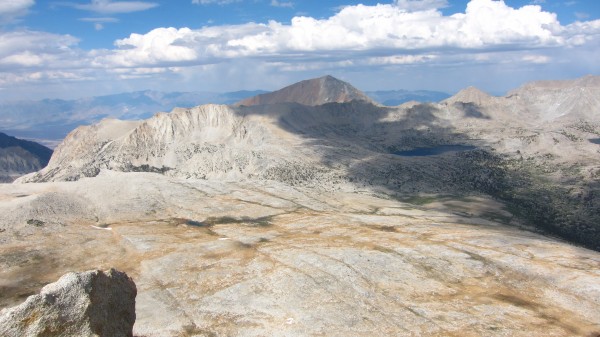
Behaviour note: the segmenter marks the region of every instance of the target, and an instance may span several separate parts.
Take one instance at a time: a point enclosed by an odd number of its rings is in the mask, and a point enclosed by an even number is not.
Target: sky
[[[589,74],[600,76],[600,0],[411,0],[352,1],[348,0],[174,0],[127,1],[105,0],[0,0],[0,100],[59,98],[67,99],[143,90],[220,92],[257,89],[274,90],[297,81],[329,74],[351,83],[361,90],[427,89],[453,93],[472,85],[493,94],[501,94],[531,80],[576,78]]]

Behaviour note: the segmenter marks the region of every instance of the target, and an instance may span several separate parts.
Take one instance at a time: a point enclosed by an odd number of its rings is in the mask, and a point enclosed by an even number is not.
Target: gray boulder
[[[95,270],[78,273],[69,273],[62,276],[57,282],[49,284],[42,288],[40,294],[31,296],[23,303],[17,306],[0,311],[0,336],[11,337],[25,337],[42,336],[47,337],[70,336],[95,336],[118,337],[133,336],[132,331],[136,317],[135,312],[135,299],[137,292],[134,281],[124,273],[113,269],[106,272]]]

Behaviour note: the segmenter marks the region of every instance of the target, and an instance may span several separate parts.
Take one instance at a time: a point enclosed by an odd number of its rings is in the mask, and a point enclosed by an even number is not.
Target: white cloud
[[[244,57],[291,63],[314,59],[325,62],[371,58],[375,63],[392,64],[423,63],[444,58],[429,56],[462,53],[468,54],[507,50],[525,50],[584,45],[598,39],[600,32],[600,20],[574,23],[566,26],[560,25],[555,14],[542,11],[541,7],[529,5],[517,9],[507,6],[503,1],[483,0],[471,0],[464,13],[447,16],[429,7],[443,5],[446,1],[430,0],[419,1],[397,0],[395,4],[368,6],[363,5],[347,6],[331,17],[323,19],[302,16],[294,17],[289,24],[272,21],[263,24],[259,23],[206,27],[194,30],[187,28],[157,28],[145,34],[134,34],[115,42],[116,48],[111,50],[93,50],[86,54],[87,61],[95,68],[125,67],[137,68],[167,67],[217,63]],[[9,55],[19,55],[26,51],[36,55],[50,49],[65,50],[77,43],[73,37],[52,35],[46,42],[46,33],[9,33],[0,35],[0,60]],[[117,20],[109,17],[79,19],[101,25]],[[12,50],[10,46],[28,44],[21,50]],[[26,36],[20,43],[14,39],[21,34]],[[413,3],[417,3],[425,9],[418,11]],[[195,0],[199,3],[224,0]],[[35,63],[31,57],[22,65]],[[106,1],[96,1],[92,3],[116,4]],[[406,11],[408,5],[413,6],[414,11]],[[51,44],[62,43],[62,47]],[[139,2],[120,2],[131,4]]]
[[[209,69],[244,74],[258,71],[276,73],[308,71],[317,75],[332,69],[401,69],[408,65],[464,67],[476,65],[486,65],[535,67],[554,64],[574,64],[579,67],[600,71],[596,60],[600,42],[600,20],[579,22],[568,25],[560,25],[555,14],[543,11],[540,6],[530,5],[512,9],[502,1],[482,0],[471,0],[463,13],[444,15],[439,9],[447,1],[427,0],[422,2],[404,1],[371,6],[361,5],[343,7],[332,17],[319,19],[306,16],[296,16],[287,24],[276,21],[205,27],[200,29],[180,28],[156,28],[144,34],[132,34],[128,37],[115,41],[115,48],[83,51],[77,47],[78,40],[72,36],[28,31],[0,32],[0,71],[7,84],[12,77],[17,84],[32,81],[44,82],[67,77],[71,81],[102,78],[108,81],[115,80],[192,78],[189,72],[205,72]],[[108,16],[79,19],[102,26],[117,19]],[[217,3],[236,0],[194,0],[199,4]],[[105,2],[104,4],[143,3],[139,2]],[[54,75],[41,76],[45,72]]]
[[[58,67],[62,66],[63,61],[70,64],[74,64],[76,59],[73,56],[73,50],[70,48],[78,43],[77,39],[69,35],[58,35],[44,32],[26,31],[17,31],[6,33],[0,33],[0,71],[10,71],[15,66],[31,67],[35,66]],[[11,65],[11,68],[5,68],[4,65]]]
[[[67,5],[77,9],[89,11],[102,14],[112,14],[127,13],[147,10],[158,6],[158,4],[153,2],[139,1],[122,1],[100,0],[92,0],[91,2],[86,4],[70,3],[66,3],[63,5]]]
[[[166,63],[174,63],[198,60],[197,52],[191,47],[187,46],[192,32],[189,28],[176,29],[174,28],[159,28],[153,30],[148,33],[143,35],[137,34],[131,34],[129,38],[116,41],[115,44],[119,49],[113,51],[94,59],[94,64],[98,66],[105,66],[110,67],[114,65],[125,67],[130,67],[143,66]]]
[[[76,72],[56,70],[46,70],[44,71],[36,71],[13,73],[0,73],[0,86],[13,86],[23,84],[44,82],[46,83],[57,82],[74,81],[93,80],[93,78],[83,76],[83,75]]]
[[[371,65],[391,65],[412,64],[425,62],[434,60],[439,57],[435,55],[393,55],[395,56],[376,57],[372,57],[367,60],[367,63]]]
[[[555,14],[543,11],[539,6],[527,6],[517,9],[511,8],[501,1],[483,0],[472,0],[468,5],[465,12],[447,16],[438,11],[429,9],[409,12],[399,5],[349,6],[342,9],[335,15],[326,19],[317,19],[309,17],[294,17],[289,25],[274,21],[263,24],[252,23],[239,25],[208,27],[196,30],[185,28],[157,28],[146,34],[133,34],[128,38],[116,41],[117,49],[101,61],[130,67],[158,65],[162,62],[173,63],[179,62],[200,64],[241,57],[251,57],[273,59],[323,58],[336,58],[342,52],[350,58],[368,53],[395,55],[407,53],[412,54],[451,51],[455,53],[461,50],[465,53],[482,52],[489,50],[527,50],[533,48],[542,48],[579,45],[596,38],[600,32],[600,21],[561,26]],[[423,6],[432,4],[441,2],[429,0],[422,2]],[[422,62],[417,57],[414,62]]]
[[[288,2],[275,0],[271,0],[271,1],[270,5],[274,7],[282,7],[293,8],[294,4],[292,2]]]
[[[23,16],[27,14],[29,8],[35,4],[35,0],[2,0],[0,3],[0,23],[6,23],[11,22],[15,20],[19,17]]]
[[[427,10],[444,8],[449,6],[447,0],[395,0],[394,2],[395,6],[399,8],[410,12],[415,11],[422,11]]]
[[[522,59],[523,61],[533,63],[540,64],[544,64],[550,62],[550,57],[543,55],[525,55]]]

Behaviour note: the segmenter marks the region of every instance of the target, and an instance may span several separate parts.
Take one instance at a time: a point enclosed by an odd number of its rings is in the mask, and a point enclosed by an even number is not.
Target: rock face
[[[369,97],[348,83],[339,80],[331,76],[326,76],[318,78],[302,81],[279,90],[269,93],[263,94],[248,98],[235,104],[249,106],[282,103],[297,103],[305,105],[314,106],[334,102],[338,103],[349,102],[353,100],[359,100],[367,102],[373,102]]]
[[[109,337],[132,336],[132,331],[136,316],[135,311],[135,298],[137,294],[135,283],[124,273],[112,269],[106,272],[96,270],[79,273],[69,273],[60,278],[57,282],[45,286],[38,295],[31,296],[22,304],[12,308],[1,310],[0,315],[0,335],[8,337],[26,337],[91,336]]]
[[[28,173],[37,171],[46,166],[52,154],[52,150],[40,144],[34,142],[18,139],[0,132],[0,183],[5,182],[11,182],[17,177]]]
[[[521,103],[530,107],[538,121],[542,123],[558,123],[568,124],[580,121],[598,120],[600,108],[600,76],[586,76],[578,79],[558,81],[539,81],[526,84],[519,88],[509,92],[507,98]]]

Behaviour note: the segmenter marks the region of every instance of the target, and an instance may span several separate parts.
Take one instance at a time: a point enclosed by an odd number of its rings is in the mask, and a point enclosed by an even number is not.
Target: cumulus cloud
[[[13,87],[23,83],[46,83],[54,81],[86,79],[82,74],[86,72],[85,67],[85,54],[75,49],[79,40],[69,35],[60,35],[48,33],[24,30],[6,33],[0,33],[0,86],[8,85]]]
[[[0,70],[9,70],[15,66],[32,67],[34,66],[57,67],[61,66],[59,61],[63,60],[68,63],[73,64],[73,51],[72,47],[78,43],[77,39],[69,35],[58,35],[44,32],[26,31],[16,31],[7,33],[0,33]],[[10,66],[8,69],[3,66]]]
[[[13,21],[22,16],[26,15],[29,8],[35,4],[35,0],[4,0],[0,2],[0,23],[8,23]]]
[[[127,67],[152,66],[162,63],[175,63],[180,62],[201,64],[242,57],[251,57],[277,60],[305,58],[337,58],[341,53],[350,58],[368,54],[380,54],[386,56],[409,54],[426,54],[462,51],[466,53],[505,50],[523,50],[580,45],[597,38],[600,28],[600,21],[579,22],[564,27],[559,23],[555,14],[542,11],[540,6],[530,5],[516,9],[508,6],[503,1],[481,0],[472,0],[468,5],[465,12],[447,16],[429,7],[445,5],[445,1],[432,0],[418,1],[424,10],[407,11],[407,7],[416,1],[402,0],[392,4],[371,6],[359,5],[345,7],[332,17],[321,19],[302,16],[294,17],[289,24],[272,21],[264,24],[252,23],[238,25],[207,27],[195,30],[187,28],[157,28],[145,34],[133,34],[127,38],[116,41],[117,50],[98,61],[112,63]],[[415,57],[406,59],[421,62],[423,58]]]
[[[438,9],[448,7],[448,3],[447,0],[395,0],[394,2],[397,7],[404,10],[409,11],[421,11],[425,10]]]
[[[128,13],[147,10],[158,6],[158,4],[153,2],[139,1],[122,1],[100,0],[93,0],[89,3],[84,4],[74,3],[60,3],[60,4],[78,9],[101,14],[113,14]]]
[[[189,46],[193,31],[188,28],[177,29],[175,28],[159,28],[153,30],[146,34],[131,34],[129,38],[116,41],[115,44],[118,49],[113,52],[101,56],[94,59],[94,64],[98,66],[112,66],[131,67],[182,62],[198,60],[198,55],[195,49]]]
[[[576,49],[578,57],[587,60],[582,64],[598,64],[595,60],[600,44],[600,20],[576,22],[562,26],[554,13],[546,12],[535,4],[513,9],[502,1],[484,0],[471,0],[463,12],[445,16],[439,9],[448,3],[444,0],[397,0],[387,4],[346,6],[330,17],[321,19],[305,16],[296,16],[288,23],[274,21],[231,25],[209,26],[198,29],[166,27],[154,29],[144,34],[134,34],[115,41],[114,48],[84,51],[77,48],[77,40],[71,36],[27,31],[7,33],[0,32],[0,70],[15,73],[29,81],[39,77],[41,81],[47,78],[32,75],[44,67],[55,74],[63,73],[87,79],[90,75],[83,70],[93,71],[96,76],[115,76],[120,79],[130,79],[169,74],[180,76],[208,65],[223,65],[222,69],[232,69],[237,66],[246,69],[275,69],[291,71],[312,71],[343,68],[368,69],[417,65],[521,64],[528,67],[565,61],[569,55],[553,57],[558,51]],[[114,21],[110,16],[80,19],[101,25]],[[193,0],[198,4],[220,4],[237,0]],[[118,4],[148,3],[144,2],[122,1]],[[118,3],[103,1],[105,5]]]

